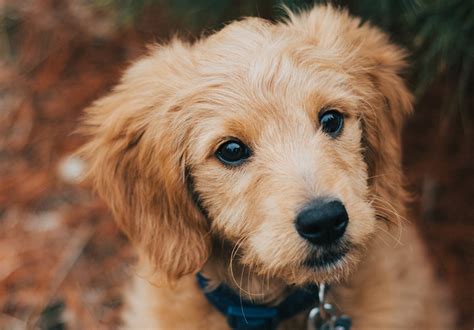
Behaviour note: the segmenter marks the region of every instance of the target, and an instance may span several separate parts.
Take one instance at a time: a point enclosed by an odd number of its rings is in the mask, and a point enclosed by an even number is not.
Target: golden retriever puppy
[[[452,327],[452,318],[447,298],[435,281],[417,234],[405,219],[405,196],[401,168],[400,134],[404,119],[412,110],[412,98],[399,74],[405,65],[403,51],[389,42],[388,37],[376,28],[330,6],[321,6],[298,14],[290,13],[286,21],[275,24],[255,17],[231,23],[217,33],[191,44],[178,40],[150,49],[149,54],[132,65],[114,90],[88,108],[83,129],[91,138],[80,152],[88,163],[88,177],[111,209],[118,223],[138,249],[140,257],[139,271],[127,294],[124,318],[127,327],[167,329],[265,329],[318,327],[307,320],[310,308],[318,303],[316,286],[331,285],[323,301],[333,305],[333,310],[314,310],[316,322],[336,325],[336,315],[348,314],[355,329],[431,329]]]

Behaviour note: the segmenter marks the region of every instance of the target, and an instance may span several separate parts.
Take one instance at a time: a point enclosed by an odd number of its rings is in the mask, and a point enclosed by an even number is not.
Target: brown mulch
[[[82,137],[74,133],[83,108],[108,90],[116,82],[127,63],[144,53],[146,42],[160,40],[172,34],[176,25],[169,22],[164,8],[151,9],[133,26],[117,26],[112,14],[82,5],[80,1],[26,0],[0,2],[0,14],[8,7],[9,35],[0,34],[0,46],[3,53],[0,59],[0,329],[12,329],[37,326],[44,328],[115,328],[118,324],[118,313],[122,304],[121,291],[133,270],[130,265],[135,257],[125,237],[119,232],[106,208],[88,189],[62,180],[59,169],[63,160],[83,142]],[[439,130],[441,120],[435,107],[440,103],[435,91],[422,100],[415,116],[409,121],[405,134],[405,169],[416,198],[412,208],[419,227],[438,270],[439,276],[448,283],[454,294],[454,301],[459,312],[459,325],[466,329],[474,326],[473,306],[474,242],[474,211],[470,204],[474,194],[474,164],[470,142],[461,128],[458,116],[454,115]]]

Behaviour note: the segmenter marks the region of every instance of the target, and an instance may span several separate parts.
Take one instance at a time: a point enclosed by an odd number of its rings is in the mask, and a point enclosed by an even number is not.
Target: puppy
[[[289,303],[298,310],[287,315],[272,315],[270,323],[255,323],[243,305],[280,312],[280,306],[309,287],[331,285],[325,300],[352,319],[353,329],[420,329],[451,328],[452,318],[447,298],[435,281],[417,234],[405,218],[405,193],[401,168],[400,134],[404,119],[412,110],[412,97],[399,75],[405,66],[403,51],[389,42],[388,37],[377,29],[330,6],[322,6],[298,14],[290,13],[286,21],[275,24],[255,17],[231,23],[217,33],[191,44],[178,40],[151,48],[149,54],[132,65],[112,92],[87,109],[83,131],[91,137],[80,152],[88,164],[88,178],[111,209],[119,225],[137,248],[140,256],[139,271],[126,297],[125,325],[132,328],[188,329],[263,328],[305,328],[310,305],[318,303],[306,297],[302,305]],[[218,306],[227,297],[239,297],[245,322],[228,313],[234,306]],[[215,300],[209,294],[222,289],[228,293]],[[307,296],[316,298],[317,289]]]

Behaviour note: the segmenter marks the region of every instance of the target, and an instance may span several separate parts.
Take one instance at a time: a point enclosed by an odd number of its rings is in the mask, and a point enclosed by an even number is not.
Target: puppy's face
[[[190,47],[177,44],[158,51],[132,68],[117,91],[90,110],[89,124],[95,137],[83,151],[92,164],[90,175],[94,178],[99,191],[109,202],[122,226],[160,268],[172,276],[179,276],[199,269],[208,257],[211,249],[210,236],[218,237],[234,246],[240,262],[259,275],[274,277],[295,284],[337,280],[354,268],[383,214],[376,204],[386,195],[399,190],[399,139],[401,118],[410,108],[410,97],[396,72],[403,64],[401,51],[387,43],[382,33],[330,8],[316,8],[311,13],[292,18],[291,23],[274,25],[260,20],[248,20],[232,24],[220,32]],[[180,266],[174,260],[177,253],[182,255]],[[111,178],[104,179],[108,168]],[[382,172],[384,180],[376,180]]]
[[[361,250],[375,229],[375,216],[368,193],[368,169],[363,154],[361,111],[366,108],[356,90],[361,78],[352,77],[324,59],[300,64],[297,55],[305,43],[288,40],[268,42],[259,49],[260,55],[236,54],[228,64],[222,62],[221,71],[210,73],[202,82],[205,87],[199,89],[200,102],[195,102],[191,97],[187,102],[196,119],[189,133],[186,165],[193,182],[193,192],[207,215],[214,233],[237,245],[235,252],[243,263],[259,274],[279,277],[291,283],[327,280],[333,280],[346,272],[358,260]],[[318,58],[318,48],[300,56]],[[220,40],[220,44],[237,44],[239,39],[227,40]],[[206,79],[219,83],[214,86],[206,86]],[[221,55],[219,48],[214,55],[208,51],[206,57]]]

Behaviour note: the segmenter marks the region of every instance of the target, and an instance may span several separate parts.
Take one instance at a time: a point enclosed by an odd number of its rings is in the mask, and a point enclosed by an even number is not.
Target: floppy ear
[[[406,68],[405,58],[406,54],[403,50],[391,43],[388,37],[377,29],[363,24],[363,41],[360,46],[361,55],[369,60],[365,72],[375,91],[366,97],[371,109],[366,109],[363,116],[365,153],[373,194],[383,198],[374,202],[376,208],[378,203],[384,203],[391,202],[389,208],[395,208],[398,214],[392,214],[390,218],[399,218],[403,211],[404,206],[407,196],[403,186],[403,177],[401,169],[401,133],[405,119],[413,110],[413,98],[401,76],[402,71]],[[387,209],[387,204],[380,207]]]
[[[86,177],[110,207],[117,222],[143,254],[148,257],[160,276],[164,275],[166,279],[172,280],[200,269],[209,255],[208,223],[193,202],[187,189],[185,176],[186,156],[185,144],[186,128],[180,119],[180,111],[172,100],[193,71],[188,47],[176,41],[169,46],[153,50],[150,55],[134,64],[125,74],[120,84],[107,96],[99,100],[86,110],[85,120],[81,131],[89,135],[90,139],[78,153],[87,161],[88,169]]]

